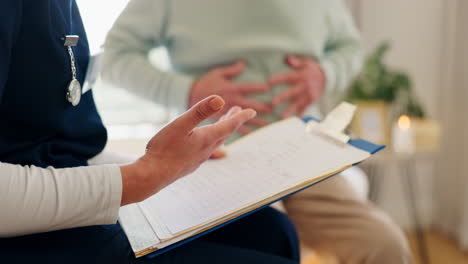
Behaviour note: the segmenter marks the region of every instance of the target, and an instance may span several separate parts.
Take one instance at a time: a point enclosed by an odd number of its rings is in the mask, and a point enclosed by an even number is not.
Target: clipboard
[[[341,168],[334,172],[312,179],[292,188],[288,189],[283,192],[280,192],[271,199],[261,201],[257,204],[247,207],[247,210],[240,210],[232,217],[224,219],[220,222],[213,221],[213,224],[207,225],[205,229],[200,229],[192,235],[172,244],[166,246],[162,248],[151,247],[134,253],[138,257],[144,256],[148,258],[153,258],[205,235],[262,209],[274,203],[282,200],[294,194],[324,181],[350,167],[361,163],[358,162],[344,168]],[[359,139],[349,139],[344,130],[351,121],[355,108],[352,104],[343,103],[326,117],[324,121],[320,122],[317,119],[310,117],[303,118],[302,121],[309,125],[306,127],[313,133],[318,133],[339,144],[347,144],[364,151],[372,155],[382,150],[386,146],[374,144],[365,140]],[[334,131],[328,134],[332,130]]]

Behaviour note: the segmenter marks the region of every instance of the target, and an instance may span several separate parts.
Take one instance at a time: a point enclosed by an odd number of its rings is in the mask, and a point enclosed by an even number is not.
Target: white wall
[[[426,107],[431,117],[435,114],[437,106],[437,92],[440,87],[441,79],[441,64],[443,39],[444,13],[444,1],[440,0],[366,0],[348,0],[357,16],[356,20],[361,30],[366,50],[371,50],[383,41],[388,40],[394,45],[389,53],[387,62],[398,69],[407,70],[413,78],[417,95]]]
[[[468,97],[468,77],[467,73],[468,61],[468,27],[467,29],[468,19],[466,15],[468,11],[468,2],[464,0],[447,1],[448,5],[446,40],[447,47],[444,51],[445,62],[443,66],[445,70],[444,79],[444,85],[440,92],[440,115],[443,125],[443,140],[441,158],[438,163],[438,176],[434,178],[435,182],[434,202],[435,208],[434,221],[435,227],[453,235],[465,249],[468,249],[468,140],[466,136],[468,132],[468,105],[466,101]]]
[[[389,40],[392,44],[392,48],[387,57],[387,63],[396,68],[407,71],[413,79],[415,92],[431,117],[438,117],[439,99],[443,81],[443,64],[445,54],[444,50],[445,46],[447,10],[445,1],[441,0],[347,0],[355,14],[357,23],[361,31],[366,51],[370,51],[383,41]],[[403,195],[404,186],[396,164],[390,164],[385,168],[381,169],[378,176],[383,180],[380,189],[378,205],[388,212],[399,224],[407,228],[412,227],[408,212],[407,205]],[[431,224],[432,204],[431,198],[433,187],[432,181],[434,176],[433,160],[419,162],[414,177],[418,183],[417,198],[420,204],[421,218],[424,219],[423,224],[427,225]]]

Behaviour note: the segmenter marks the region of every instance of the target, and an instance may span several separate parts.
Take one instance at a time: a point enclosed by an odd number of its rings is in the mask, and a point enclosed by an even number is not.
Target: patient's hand
[[[238,107],[232,108],[227,115],[215,124],[201,127],[196,127],[202,122],[222,110],[225,102],[218,96],[212,96],[200,102],[168,125],[155,135],[148,144],[146,154],[134,163],[121,167],[123,189],[122,196],[122,205],[138,202],[147,198],[171,183],[195,170],[210,157],[223,157],[222,153],[217,150],[231,134],[247,121],[253,118],[256,113],[251,109],[243,110]]]
[[[209,96],[214,94],[222,96],[226,103],[224,110],[214,116],[214,119],[217,119],[227,112],[227,110],[234,106],[239,106],[243,108],[250,108],[255,110],[260,113],[272,113],[272,106],[256,100],[247,97],[249,95],[255,93],[270,92],[270,86],[265,83],[257,83],[251,82],[235,83],[231,80],[244,71],[245,65],[243,62],[239,62],[228,66],[215,68],[199,79],[194,83],[191,89],[189,101],[189,108],[201,100]],[[248,124],[258,126],[262,126],[268,123],[260,118],[256,118],[249,121]],[[248,130],[244,125],[238,130],[242,133],[248,132]]]
[[[325,75],[320,65],[313,59],[306,57],[290,56],[286,58],[287,63],[292,69],[292,71],[275,75],[270,78],[268,83],[272,86],[285,83],[291,86],[273,98],[272,102],[273,108],[285,102],[289,102],[289,104],[280,116],[283,118],[287,118],[293,115],[302,116],[307,108],[309,106],[317,101],[322,95],[325,89],[325,84],[326,80]]]

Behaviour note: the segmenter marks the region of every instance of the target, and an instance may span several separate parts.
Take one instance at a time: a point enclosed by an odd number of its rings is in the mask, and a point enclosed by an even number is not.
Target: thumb
[[[238,75],[243,72],[245,67],[245,63],[241,61],[240,61],[228,66],[220,67],[218,68],[221,73],[222,76],[230,79]]]
[[[192,130],[202,122],[218,112],[223,108],[225,102],[220,96],[214,95],[206,98],[202,100],[198,103],[192,107],[186,112],[176,119],[173,123],[173,125],[183,130],[180,132],[187,133]]]
[[[287,64],[293,68],[299,68],[303,66],[303,62],[301,58],[297,56],[293,55],[288,55],[286,58],[286,60]]]

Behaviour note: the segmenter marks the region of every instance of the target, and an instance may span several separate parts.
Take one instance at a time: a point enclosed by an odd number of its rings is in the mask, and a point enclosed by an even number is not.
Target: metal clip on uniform
[[[70,102],[73,106],[77,106],[79,103],[81,99],[81,85],[77,79],[75,60],[75,58],[72,47],[76,46],[77,45],[79,40],[79,36],[75,35],[66,35],[65,38],[64,46],[66,46],[70,57],[71,65],[72,79],[70,83],[67,88],[66,98],[68,102]]]
[[[346,144],[350,139],[350,137],[344,133],[345,129],[351,122],[353,118],[354,114],[356,110],[356,106],[352,104],[343,101],[340,105],[330,112],[322,122],[309,121],[306,128],[308,132],[313,132],[322,134],[328,137],[341,143]]]

